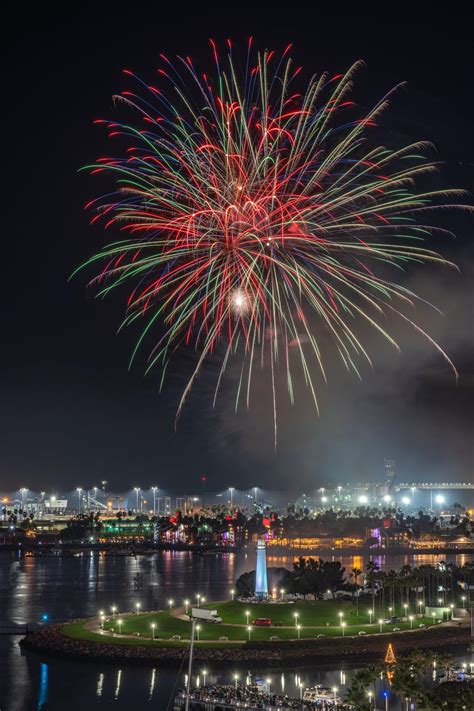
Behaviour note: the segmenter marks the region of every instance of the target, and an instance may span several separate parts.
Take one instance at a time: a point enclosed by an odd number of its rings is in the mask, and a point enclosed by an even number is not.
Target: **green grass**
[[[207,608],[216,609],[223,620],[223,624],[200,623],[198,645],[219,647],[227,643],[218,639],[223,635],[236,646],[249,640],[246,611],[250,611],[249,622],[258,617],[269,617],[274,624],[270,627],[251,627],[250,641],[268,641],[273,635],[282,640],[293,640],[299,638],[294,620],[297,612],[301,639],[316,638],[320,635],[327,637],[342,637],[341,617],[338,613],[343,613],[343,620],[346,624],[344,631],[345,636],[355,636],[362,630],[368,635],[380,632],[380,625],[376,623],[370,624],[367,605],[361,606],[357,617],[355,605],[348,601],[311,601],[292,604],[247,604],[235,601],[222,603],[206,604]],[[115,637],[86,630],[83,622],[66,624],[62,629],[62,634],[72,638],[111,644],[185,646],[190,637],[192,623],[174,616],[168,611],[117,616],[115,620],[109,618],[104,624],[105,629],[115,631]],[[383,632],[390,633],[397,626],[401,631],[410,630],[410,621],[383,625]],[[432,620],[424,617],[413,620],[413,630],[419,629],[420,622],[427,627],[432,626]],[[151,640],[153,622],[155,626],[155,641]],[[173,635],[180,635],[182,640],[172,640]],[[140,637],[127,637],[138,633]],[[283,626],[276,626],[280,621]],[[119,618],[123,624],[118,624]]]

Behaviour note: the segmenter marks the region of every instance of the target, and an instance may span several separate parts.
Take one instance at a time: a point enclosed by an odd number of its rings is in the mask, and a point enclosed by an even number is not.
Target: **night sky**
[[[2,302],[0,489],[92,486],[105,477],[116,490],[153,484],[176,490],[197,488],[200,475],[207,474],[210,490],[257,485],[297,492],[340,481],[378,480],[385,457],[394,459],[403,480],[472,481],[473,374],[472,290],[474,272],[473,217],[452,213],[442,218],[457,234],[457,240],[439,239],[431,244],[459,264],[461,274],[441,267],[410,268],[403,281],[441,308],[445,316],[421,308],[416,317],[449,354],[461,373],[458,385],[442,358],[413,332],[394,322],[390,327],[401,340],[402,356],[392,350],[372,332],[364,336],[374,360],[374,372],[364,369],[362,383],[337,367],[329,368],[329,384],[319,383],[321,415],[317,417],[309,395],[297,382],[297,404],[292,408],[282,396],[278,412],[278,447],[274,450],[271,401],[265,372],[256,383],[250,412],[233,410],[238,367],[231,367],[213,412],[211,401],[218,364],[211,362],[195,386],[175,432],[174,414],[191,356],[181,352],[161,396],[158,392],[158,374],[144,378],[141,362],[130,373],[127,368],[133,333],[115,335],[124,303],[120,297],[98,302],[82,277],[68,283],[69,273],[105,241],[101,226],[90,227],[82,205],[97,194],[93,178],[77,170],[108,150],[107,137],[91,123],[98,116],[114,117],[111,95],[125,87],[121,71],[126,66],[146,76],[155,76],[159,52],[191,54],[195,63],[208,62],[210,37],[245,41],[251,33],[260,47],[279,49],[293,41],[295,58],[308,72],[342,72],[359,57],[368,64],[355,86],[356,100],[367,107],[399,81],[407,80],[383,123],[387,141],[432,140],[444,165],[439,185],[474,190],[472,67],[473,62],[471,18],[406,23],[361,16],[332,17],[303,9],[207,9],[189,15],[176,5],[176,16],[132,10],[122,16],[104,5],[104,15],[83,8],[69,21],[43,17],[3,28],[3,148]]]

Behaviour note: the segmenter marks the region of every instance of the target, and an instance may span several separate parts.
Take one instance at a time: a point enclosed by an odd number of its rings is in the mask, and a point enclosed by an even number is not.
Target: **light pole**
[[[372,609],[369,609],[368,614],[369,612],[369,618],[370,624],[372,624],[372,620],[373,614],[374,614]]]
[[[296,612],[294,613],[295,623],[295,627],[297,627],[298,620],[299,614],[300,613]]]
[[[112,613],[112,617],[114,621],[116,616],[116,611],[117,609],[115,605],[111,607]]]
[[[187,616],[188,612],[189,604],[189,600],[185,599],[187,600],[184,600],[185,608],[185,613]]]
[[[169,599],[168,602],[170,611],[172,610],[173,602],[174,602],[173,599]]]
[[[200,625],[196,625],[197,639],[198,642],[200,639],[200,633],[199,635],[201,628],[201,626]]]
[[[450,608],[450,619],[453,620],[453,616],[454,604],[451,603],[449,606]]]
[[[136,494],[136,510],[138,514],[139,508],[139,496],[140,488],[138,487],[134,487],[134,490]]]
[[[152,622],[154,623],[151,623],[152,635],[152,641],[155,641],[155,631],[156,623]]]
[[[336,707],[337,701],[337,693],[338,689],[337,687],[333,687],[332,692],[333,690],[334,698],[334,707]]]
[[[280,590],[280,597],[281,595],[280,599],[283,600],[283,597],[285,592],[283,588],[281,589]]]
[[[136,614],[138,614],[141,606],[141,603],[140,602],[136,602],[135,605],[136,610]]]
[[[411,631],[413,628],[413,615],[409,615],[410,627]]]
[[[206,682],[207,670],[205,669],[202,670],[203,680],[203,684],[204,688],[206,686]]]
[[[384,632],[383,631],[383,625],[384,621],[381,617],[378,621],[380,626],[380,633]]]
[[[119,629],[119,634],[121,634],[121,632],[123,621],[122,619],[118,619],[117,622]]]
[[[238,674],[234,674],[235,689],[237,692],[238,680],[239,676]]]
[[[155,517],[156,513],[156,493],[158,489],[158,487],[154,486],[152,487],[153,499],[153,514]]]
[[[251,636],[252,627],[249,624],[247,627],[248,635],[248,639],[250,642]]]
[[[77,487],[78,501],[78,511],[79,515],[81,513],[82,503],[81,498],[82,500],[82,489],[81,487]]]
[[[248,610],[245,611],[247,626],[249,623],[249,621],[250,611]]]
[[[231,600],[234,601],[235,591],[234,589],[231,589]]]
[[[461,598],[462,602],[462,606],[465,610],[466,606],[466,596],[462,596]]]
[[[346,622],[342,621],[341,622],[342,634],[343,638],[345,636],[345,632]]]
[[[198,609],[200,606],[201,595],[200,594],[196,594],[197,604]]]
[[[300,639],[300,635],[301,625],[299,624],[297,624],[297,628],[298,640]]]
[[[268,694],[271,695],[271,678],[267,678],[266,680],[268,687]]]

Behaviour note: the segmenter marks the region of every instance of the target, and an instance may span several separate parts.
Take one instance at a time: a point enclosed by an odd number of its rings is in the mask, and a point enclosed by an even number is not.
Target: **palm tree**
[[[355,566],[351,571],[350,577],[354,578],[355,583],[356,587],[356,614],[358,617],[359,613],[359,603],[358,588],[359,588],[358,584],[358,580],[359,576],[364,572],[359,568]]]
[[[372,594],[372,615],[375,616],[375,586],[376,574],[379,569],[378,564],[373,561],[369,561],[366,566],[367,574],[367,579],[371,586]]]

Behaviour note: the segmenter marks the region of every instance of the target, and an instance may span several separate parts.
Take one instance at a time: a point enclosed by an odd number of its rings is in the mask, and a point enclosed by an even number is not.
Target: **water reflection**
[[[40,675],[40,681],[38,697],[38,702],[37,707],[40,711],[45,704],[47,700],[48,690],[48,664],[44,663],[41,663],[40,668],[41,668]]]

